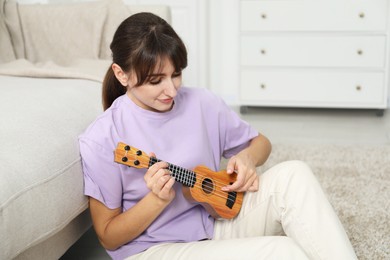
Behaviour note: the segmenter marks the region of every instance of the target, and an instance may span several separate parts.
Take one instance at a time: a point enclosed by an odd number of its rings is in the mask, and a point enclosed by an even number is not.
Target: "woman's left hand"
[[[257,191],[259,187],[259,179],[256,173],[256,166],[249,156],[246,155],[246,153],[239,153],[229,159],[227,166],[227,174],[231,174],[236,171],[237,175],[237,180],[231,185],[226,186],[221,189],[228,192],[231,191],[243,192],[248,191]]]
[[[267,138],[264,135],[260,134],[251,140],[248,147],[242,150],[237,154],[229,159],[227,166],[227,173],[231,174],[236,171],[237,175],[237,179],[233,184],[222,187],[222,190],[227,192],[234,191],[240,192],[249,191],[257,191],[259,188],[259,178],[256,173],[256,167],[262,165],[267,159],[271,151],[271,144]]]

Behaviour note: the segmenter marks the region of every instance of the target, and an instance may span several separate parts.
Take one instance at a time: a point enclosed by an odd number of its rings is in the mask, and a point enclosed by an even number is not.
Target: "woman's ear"
[[[118,64],[114,63],[112,65],[112,69],[116,77],[121,84],[125,87],[129,86],[128,85],[128,82],[129,80],[127,75]]]

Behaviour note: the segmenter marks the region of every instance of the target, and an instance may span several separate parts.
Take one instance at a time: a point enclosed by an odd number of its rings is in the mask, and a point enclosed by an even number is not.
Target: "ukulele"
[[[227,175],[226,170],[215,172],[204,166],[197,166],[194,170],[190,170],[168,163],[168,169],[175,180],[183,185],[183,193],[186,199],[192,202],[198,202],[207,210],[210,215],[217,219],[220,218],[230,219],[235,217],[241,209],[243,197],[243,192],[230,192],[222,191],[221,187],[231,184],[236,180],[236,173],[228,174]],[[120,142],[117,147],[114,153],[115,154],[114,161],[118,163],[137,168],[145,168],[147,169],[161,160],[154,157],[150,157],[143,151]]]

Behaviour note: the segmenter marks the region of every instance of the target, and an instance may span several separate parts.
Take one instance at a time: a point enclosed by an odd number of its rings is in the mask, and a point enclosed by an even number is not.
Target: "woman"
[[[356,257],[342,226],[310,170],[303,162],[295,161],[279,164],[258,177],[255,169],[267,160],[271,150],[270,142],[230,110],[221,99],[204,89],[181,87],[182,71],[187,65],[187,51],[182,41],[167,22],[151,13],[139,13],[128,18],[118,27],[110,47],[113,55],[113,62],[106,75],[103,85],[103,104],[105,112],[96,119],[80,138],[80,149],[83,161],[85,193],[89,197],[90,209],[94,227],[100,241],[112,258],[117,259],[344,259],[355,259]],[[202,164],[215,171],[219,168],[221,157],[229,158],[227,166],[227,174],[237,173],[236,181],[220,188],[224,192],[246,192],[241,210],[237,217],[227,220],[214,220],[202,205],[187,201],[181,191],[181,184],[175,182],[168,168],[168,162],[190,169]],[[162,160],[145,169],[130,168],[122,164],[115,163],[113,152],[120,141],[146,151]]]

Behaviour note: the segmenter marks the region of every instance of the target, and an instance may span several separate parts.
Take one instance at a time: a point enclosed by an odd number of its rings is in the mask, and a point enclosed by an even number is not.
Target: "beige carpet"
[[[363,260],[368,259],[390,259],[390,146],[350,146],[317,144],[313,145],[305,144],[274,144],[272,153],[269,159],[261,169],[262,171],[279,162],[295,159],[303,160],[310,165],[321,184],[330,201],[340,218],[355,249],[358,258]]]

